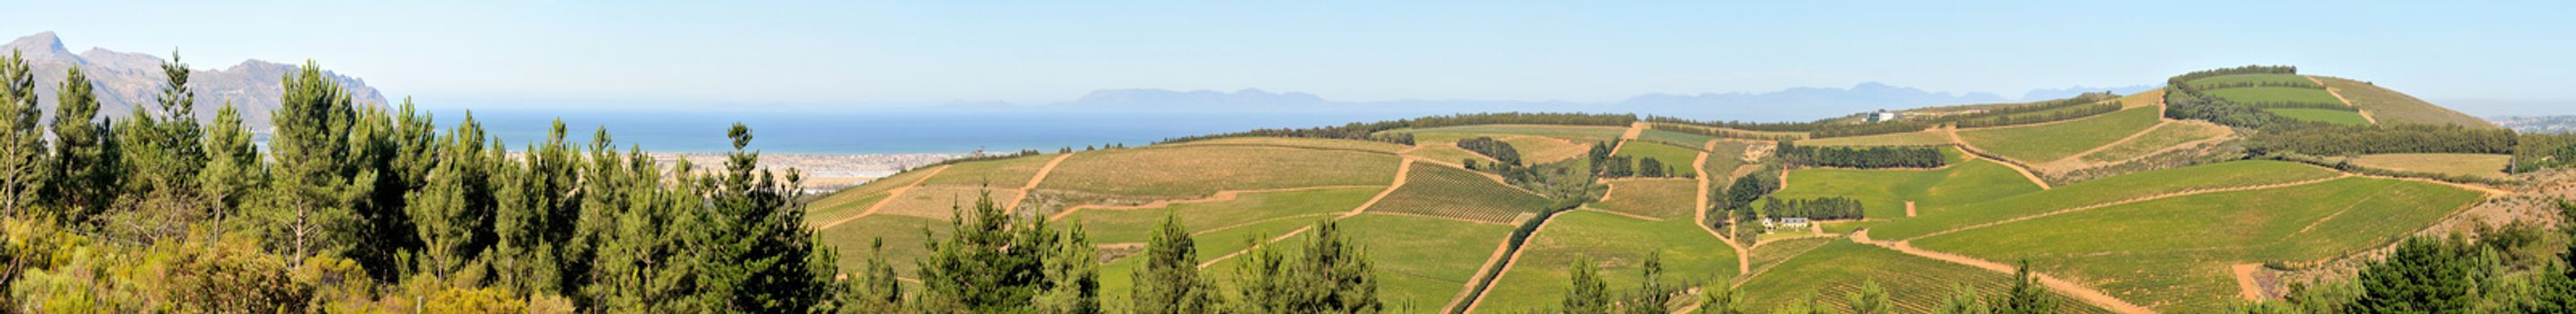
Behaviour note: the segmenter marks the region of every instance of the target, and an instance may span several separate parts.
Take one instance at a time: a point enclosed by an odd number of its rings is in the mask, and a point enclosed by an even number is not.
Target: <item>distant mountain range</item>
[[[78,65],[93,82],[102,103],[101,114],[112,117],[127,115],[137,104],[150,105],[159,100],[159,91],[166,79],[160,67],[168,58],[149,54],[121,52],[96,47],[78,54],[71,53],[53,32],[44,32],[17,39],[0,48],[0,55],[15,50],[23,54],[35,72],[40,105],[51,120],[56,93],[69,68]],[[263,130],[269,124],[271,112],[279,106],[281,80],[286,74],[300,70],[300,65],[253,60],[248,60],[222,69],[194,69],[188,86],[196,95],[195,115],[202,119],[211,119],[219,108],[228,102],[241,108],[247,124]],[[343,85],[356,102],[387,105],[386,97],[360,79],[325,71],[328,78]]]
[[[2031,101],[2069,97],[2086,92],[2110,91],[2124,94],[2147,90],[2154,86],[2078,87],[2033,90],[2016,99],[1989,93],[1952,94],[1869,82],[1847,88],[1826,88],[1806,87],[1759,93],[1644,94],[1613,102],[1445,100],[1404,100],[1354,102],[1329,100],[1313,94],[1298,92],[1274,92],[1257,89],[1246,89],[1230,92],[1206,90],[1128,89],[1098,90],[1073,100],[1045,105],[1062,108],[1117,110],[1244,110],[1267,111],[1305,110],[1352,110],[1356,109],[1437,112],[1479,111],[1564,111],[1643,112],[1677,115],[1719,115],[1735,118],[1766,119],[1811,119],[1881,109],[1967,104]],[[996,102],[958,102],[951,107],[1004,108],[1021,106]]]
[[[2555,116],[2499,116],[2486,118],[2497,125],[2520,132],[2529,133],[2561,133],[2576,132],[2576,115],[2559,115]]]

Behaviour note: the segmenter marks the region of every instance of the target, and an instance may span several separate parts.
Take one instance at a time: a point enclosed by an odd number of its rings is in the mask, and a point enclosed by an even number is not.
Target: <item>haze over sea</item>
[[[1165,138],[1230,132],[1261,128],[1310,127],[1421,116],[1417,113],[1385,112],[1115,112],[1055,110],[901,110],[798,112],[777,110],[725,111],[650,109],[638,110],[580,109],[475,109],[471,113],[489,134],[501,140],[512,150],[522,150],[528,144],[546,139],[551,123],[560,116],[568,128],[568,142],[587,143],[596,129],[605,125],[618,148],[641,144],[646,151],[670,153],[698,153],[730,151],[725,131],[735,121],[751,126],[755,135],[751,148],[766,152],[814,154],[898,154],[990,152],[1003,153],[1036,148],[1050,153],[1059,148],[1122,143],[1131,146],[1143,146]],[[427,109],[444,128],[462,120],[465,109]]]

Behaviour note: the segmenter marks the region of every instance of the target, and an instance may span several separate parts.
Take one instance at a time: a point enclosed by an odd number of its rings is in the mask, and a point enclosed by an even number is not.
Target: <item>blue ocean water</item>
[[[651,152],[720,152],[732,149],[724,133],[735,122],[745,123],[755,131],[751,149],[767,152],[831,154],[961,153],[982,149],[997,152],[1037,149],[1051,152],[1058,148],[1119,143],[1137,147],[1171,137],[1231,132],[1258,128],[1309,127],[1413,117],[1421,114],[1384,112],[1118,112],[969,110],[965,111],[907,110],[822,112],[674,110],[513,109],[475,109],[471,114],[484,129],[515,151],[547,137],[552,122],[559,118],[567,125],[568,141],[587,144],[595,130],[605,126],[617,148],[638,145]],[[451,126],[464,117],[464,109],[429,109],[441,126]]]

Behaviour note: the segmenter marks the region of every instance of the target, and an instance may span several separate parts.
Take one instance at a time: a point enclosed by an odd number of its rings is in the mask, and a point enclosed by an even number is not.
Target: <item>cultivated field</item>
[[[1827,313],[1849,313],[1844,294],[1858,291],[1864,283],[1873,282],[1886,291],[1900,313],[1929,313],[1961,287],[1977,290],[1982,295],[1995,295],[2011,288],[2013,278],[2009,275],[1910,255],[1879,247],[1838,239],[1826,240],[1794,240],[1820,242],[1821,246],[1791,258],[1744,282],[1737,291],[1747,296],[1746,301],[1758,310],[1768,310],[1812,296],[1820,304],[1827,305]],[[2059,313],[2073,313],[2100,311],[2070,299],[2060,299]]]
[[[1710,185],[1709,190],[1713,192],[1724,191],[1735,179],[1733,171],[1747,164],[1742,158],[1751,144],[1731,141],[1721,141],[1714,146],[1708,159],[1699,167],[1711,173],[1708,181]]]
[[[844,272],[856,272],[862,270],[870,256],[879,253],[870,251],[871,242],[882,238],[884,244],[884,257],[896,271],[897,276],[909,278],[918,274],[916,260],[930,255],[926,245],[932,238],[945,239],[952,228],[952,222],[922,217],[887,215],[872,215],[859,218],[833,228],[818,231],[817,236],[822,244],[839,252],[838,267]]]
[[[2138,133],[2160,122],[2159,111],[2152,108],[2137,108],[2091,117],[2044,125],[1959,130],[1960,137],[1979,149],[2016,160],[2035,163],[2059,160],[2090,149],[2108,144]]]
[[[1404,155],[1445,163],[1457,164],[1467,160],[1473,160],[1477,163],[1484,164],[1498,162],[1493,158],[1457,147],[1454,142],[1437,142],[1435,143],[1422,143],[1420,148],[1405,152]]]
[[[1964,226],[2044,213],[2057,210],[2114,202],[2170,193],[2244,186],[2260,186],[2331,178],[2340,175],[2330,169],[2289,162],[2269,161],[2240,161],[2224,163],[2135,173],[2069,184],[2045,191],[1964,203],[1918,203],[1918,217],[1884,223],[1871,227],[1871,237],[1882,239],[1904,239]]]
[[[1830,169],[1805,169],[1790,171],[1788,184],[1770,197],[1785,199],[1804,199],[1830,197],[1846,197],[1862,201],[1867,218],[1905,218],[1904,203],[1913,200],[1919,207],[1946,204],[1963,204],[2040,191],[2038,187],[2006,166],[1987,160],[1972,160],[1936,170],[1894,169],[1884,170]]]
[[[2325,90],[2316,89],[2285,87],[2245,87],[2202,91],[2203,94],[2237,102],[2251,103],[2272,102],[2293,102],[2337,104],[2343,103]]]
[[[1949,138],[1940,132],[1930,131],[1899,133],[1875,135],[1816,139],[1797,141],[1798,145],[1817,146],[1905,146],[1938,145],[1952,144]]]
[[[991,201],[1004,208],[1011,208],[1014,204],[1001,204],[1017,198],[1019,194],[1018,187],[985,187],[969,185],[926,185],[912,188],[901,195],[890,199],[878,210],[877,215],[902,215],[946,220],[954,213],[971,210],[983,193],[990,193]]]
[[[1664,165],[1672,168],[1674,177],[1680,177],[1686,174],[1695,174],[1696,170],[1691,165],[1699,153],[1696,146],[1686,148],[1665,144],[1642,141],[1633,141],[1620,145],[1617,152],[1612,156],[1625,156],[1633,158],[1632,163],[1642,163],[1643,158],[1653,158]]]
[[[1086,208],[1063,217],[1062,221],[1077,221],[1084,225],[1094,243],[1143,243],[1167,215],[1177,215],[1185,229],[1195,232],[1207,232],[1224,228],[1278,219],[1308,221],[1348,212],[1381,191],[1383,187],[1334,187],[1238,194],[1234,199],[1225,201],[1176,203],[1162,207],[1127,209]],[[1302,220],[1294,217],[1313,217]]]
[[[927,169],[916,169],[873,180],[857,186],[834,192],[808,203],[806,216],[809,224],[816,226],[860,214],[868,208],[887,197],[889,191],[900,187],[909,186],[921,180],[932,172]]]
[[[1522,214],[1538,211],[1551,203],[1544,197],[1519,190],[1471,171],[1428,164],[1415,164],[1408,175],[1408,182],[1365,211],[1426,215],[1496,223],[1509,223]]]
[[[1641,132],[1639,139],[1644,141],[1661,143],[1684,147],[1700,147],[1708,141],[1716,139],[1712,137],[1701,135],[1654,129],[1648,129]]]
[[[1714,280],[1726,280],[1736,275],[1738,261],[1732,249],[1689,222],[1681,220],[1654,222],[1596,212],[1572,211],[1557,215],[1525,244],[1518,259],[1494,285],[1476,308],[1478,313],[1513,313],[1555,306],[1569,283],[1569,265],[1579,257],[1589,258],[1600,270],[1602,276],[1613,291],[1632,290],[1641,284],[1639,267],[1648,254],[1660,254],[1665,265],[1663,278],[1668,286],[1689,287]]]
[[[1293,217],[1282,219],[1276,219],[1218,230],[1194,230],[1193,238],[1198,258],[1203,262],[1242,251],[1255,241],[1266,241],[1313,225],[1318,221],[1332,218],[1329,216],[1317,216],[1310,218]],[[1133,285],[1133,274],[1142,266],[1142,258],[1120,258],[1106,262],[1100,270],[1100,294],[1104,305],[1125,305],[1121,301],[1129,298]],[[1207,276],[1230,276],[1236,269],[1229,267],[1204,267],[1201,272]],[[1085,225],[1084,229],[1092,234],[1099,235],[1103,227]],[[1093,238],[1095,245],[1109,243]],[[1219,281],[1219,285],[1231,285],[1231,282]]]
[[[1592,208],[1610,211],[1670,220],[1681,220],[1686,221],[1694,216],[1698,192],[1696,180],[1666,179],[1610,180],[1611,195],[1609,199],[1591,205]]]
[[[2365,125],[2372,123],[2358,113],[2353,111],[2309,108],[2268,108],[2263,110],[2281,116],[2294,119],[2350,125]]]
[[[2484,194],[2437,184],[2384,179],[2348,178],[2323,183],[2271,189],[2202,194],[2100,208],[1962,231],[1913,241],[1918,247],[2000,261],[2029,260],[2035,269],[2101,289],[2126,300],[2165,311],[2206,312],[2221,310],[2236,300],[2239,288],[2227,268],[2231,264],[2323,260],[2391,243],[2481,198]]]
[[[2371,83],[2331,77],[2315,77],[2328,87],[2341,95],[2355,106],[2373,113],[2374,117],[2387,124],[2407,123],[2426,124],[2452,124],[2478,128],[2495,128],[2494,124],[2479,118],[2448,109],[2399,92],[2380,87]]]
[[[2127,160],[2146,156],[2160,150],[2199,141],[2225,136],[2233,130],[2214,124],[2186,122],[2172,122],[2125,142],[2119,143],[2080,157],[2081,160],[2091,162],[2111,162]]]
[[[1480,271],[1512,229],[1510,225],[1470,223],[1443,219],[1394,215],[1363,214],[1340,221],[1339,225],[1359,246],[1377,274],[1379,299],[1386,303],[1390,312],[1418,313],[1435,312],[1463,291],[1467,282]],[[1243,259],[1237,257],[1209,265],[1203,273],[1219,281],[1221,286],[1231,286]],[[1270,245],[1286,248],[1301,247],[1310,235],[1302,235]],[[1209,258],[1220,254],[1203,254],[1201,258]]]
[[[1752,249],[1748,261],[1752,272],[1747,275],[1758,276],[1768,269],[1792,258],[1803,254],[1833,242],[1843,242],[1840,238],[1818,237],[1791,239],[1765,243]],[[1740,276],[1736,279],[1746,279]]]
[[[1255,146],[1274,146],[1308,148],[1355,150],[1391,153],[1404,149],[1403,145],[1382,142],[1338,139],[1259,137],[1239,137],[1196,141],[1167,145],[1172,147],[1205,146],[1246,145]]]
[[[1534,164],[1546,164],[1581,157],[1589,152],[1592,142],[1573,142],[1556,138],[1532,136],[1507,136],[1496,138],[1512,145],[1521,155],[1525,163]]]
[[[2484,154],[2379,154],[2355,157],[2348,160],[2352,164],[2367,167],[2403,171],[2492,178],[2501,178],[2505,176],[2503,171],[2513,158],[2508,155]]]
[[[925,185],[944,185],[977,186],[987,185],[995,187],[1016,188],[1026,185],[1046,163],[1060,156],[1058,153],[1005,159],[956,163],[920,184]]]
[[[1336,150],[1247,146],[1203,146],[1199,147],[1159,147],[1106,150],[1080,153],[1062,162],[1039,187],[1043,188],[1115,195],[1191,198],[1206,196],[1222,190],[1246,190],[1348,185],[1385,185],[1391,182],[1400,159],[1394,155]]]
[[[1453,142],[1460,139],[1484,136],[1522,135],[1558,138],[1580,143],[1606,142],[1619,138],[1627,128],[1623,126],[1572,126],[1550,125],[1523,125],[1506,124],[1502,125],[1474,125],[1405,130],[1388,131],[1413,133],[1417,142]]]

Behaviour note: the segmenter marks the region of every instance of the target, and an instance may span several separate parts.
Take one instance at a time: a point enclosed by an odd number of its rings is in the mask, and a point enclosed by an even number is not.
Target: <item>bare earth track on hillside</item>
[[[860,218],[869,216],[879,211],[886,204],[902,196],[903,193],[937,175],[948,168],[948,165],[944,165],[934,168],[920,179],[906,185],[892,189],[887,192],[889,196],[870,206],[859,214],[831,222],[815,228],[817,230],[825,230]]]

